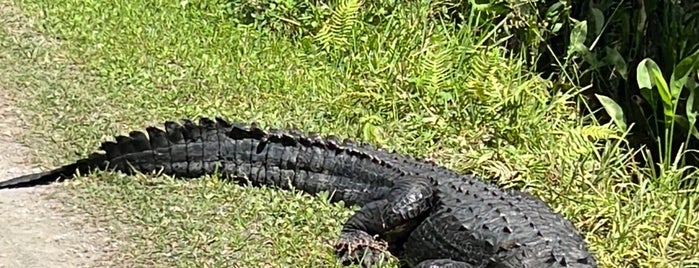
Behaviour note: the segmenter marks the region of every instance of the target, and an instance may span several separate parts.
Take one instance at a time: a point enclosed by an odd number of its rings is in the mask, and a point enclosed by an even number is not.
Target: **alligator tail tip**
[[[104,165],[106,160],[106,156],[102,154],[92,154],[87,158],[68,165],[63,166],[52,170],[30,174],[24,175],[0,182],[0,189],[19,188],[50,184],[56,182],[64,180],[74,176],[78,171],[84,173],[94,168],[98,168]]]
[[[25,187],[29,187],[37,185],[42,185],[49,184],[53,182],[61,179],[61,177],[56,175],[56,170],[49,171],[30,174],[25,175],[8,180],[0,182],[0,189],[20,188]]]

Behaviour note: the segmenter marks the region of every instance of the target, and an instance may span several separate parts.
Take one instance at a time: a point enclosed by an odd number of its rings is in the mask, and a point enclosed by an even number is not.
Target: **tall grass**
[[[177,118],[220,115],[233,120],[256,121],[267,127],[291,127],[360,139],[403,152],[423,156],[459,171],[472,172],[503,187],[523,189],[541,198],[572,221],[584,234],[603,267],[673,267],[697,262],[697,240],[696,194],[664,188],[650,178],[652,170],[636,164],[622,124],[599,124],[593,117],[577,114],[574,96],[585,88],[576,84],[562,85],[528,69],[529,54],[507,49],[506,23],[488,19],[489,13],[470,8],[459,25],[440,19],[441,6],[427,2],[396,3],[376,16],[377,5],[365,1],[347,0],[316,7],[322,15],[307,18],[311,27],[304,31],[281,31],[262,22],[234,22],[230,1],[136,1],[16,0],[19,6],[38,21],[35,33],[61,39],[60,46],[44,52],[50,61],[35,62],[29,52],[39,46],[9,32],[5,35],[15,60],[30,63],[24,72],[35,71],[32,75],[13,73],[26,81],[11,83],[33,129],[26,139],[43,152],[44,163],[62,164],[95,149],[97,144],[112,135]],[[177,266],[225,265],[234,260],[241,266],[285,266],[300,267],[337,265],[328,246],[337,235],[341,224],[351,213],[346,209],[295,193],[281,193],[265,189],[249,189],[208,178],[195,182],[179,182],[164,178],[123,177],[100,172],[68,185],[73,198],[66,200],[107,221],[125,243],[113,259],[126,264]],[[45,76],[45,68],[68,76]],[[284,5],[282,11],[297,12]]]

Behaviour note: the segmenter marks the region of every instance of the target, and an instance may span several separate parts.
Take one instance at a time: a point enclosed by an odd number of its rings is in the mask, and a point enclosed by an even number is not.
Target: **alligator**
[[[365,143],[312,132],[304,133],[296,129],[281,130],[275,128],[263,129],[255,123],[247,124],[233,122],[217,117],[164,122],[164,129],[150,126],[143,131],[132,131],[127,135],[116,135],[113,141],[102,141],[99,151],[79,160],[52,170],[17,177],[0,183],[0,188],[28,187],[61,181],[97,170],[108,170],[132,175],[139,173],[164,174],[183,179],[194,179],[209,174],[217,174],[230,181],[253,186],[267,186],[285,190],[299,190],[312,195],[327,192],[331,193],[331,202],[343,201],[346,206],[359,206],[358,210],[344,223],[334,247],[338,259],[343,265],[358,264],[364,267],[373,267],[383,261],[387,253],[395,256],[403,267],[586,267],[597,267],[597,261],[574,225],[535,196],[519,190],[503,189],[472,175],[458,173],[435,163]]]

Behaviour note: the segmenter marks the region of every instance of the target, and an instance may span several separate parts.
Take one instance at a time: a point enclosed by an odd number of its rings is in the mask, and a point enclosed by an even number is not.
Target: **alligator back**
[[[368,151],[401,170],[406,174],[429,178],[436,183],[437,203],[430,214],[412,232],[399,252],[401,260],[412,267],[426,259],[437,259],[442,258],[467,262],[477,267],[571,267],[588,268],[597,267],[597,262],[588,249],[584,239],[572,223],[551,209],[545,202],[523,191],[502,189],[472,176],[458,173],[445,167],[414,157],[384,150],[367,143],[355,143],[353,147]]]

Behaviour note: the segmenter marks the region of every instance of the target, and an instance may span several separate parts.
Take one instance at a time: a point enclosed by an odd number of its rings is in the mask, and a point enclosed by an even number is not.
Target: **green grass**
[[[312,36],[296,41],[280,35],[231,24],[222,10],[221,3],[212,1],[182,6],[179,2],[135,0],[126,5],[111,1],[39,0],[14,0],[17,5],[38,21],[32,34],[4,30],[2,42],[12,49],[3,51],[3,56],[19,63],[5,70],[2,82],[15,90],[16,103],[26,110],[30,129],[25,141],[42,152],[39,161],[57,166],[94,150],[99,142],[117,134],[178,118],[219,115],[234,120],[259,122],[265,127],[290,127],[363,139],[399,151],[427,157],[456,170],[476,172],[506,187],[522,188],[538,196],[575,223],[584,234],[603,267],[672,267],[699,262],[699,220],[696,214],[697,195],[672,192],[653,182],[645,169],[636,166],[614,127],[597,125],[575,114],[570,92],[559,91],[550,82],[524,70],[520,59],[509,57],[501,47],[480,45],[494,42],[484,37],[490,29],[475,35],[473,28],[492,25],[473,25],[456,32],[437,26],[428,39],[422,38],[429,28],[417,10],[403,10],[398,18],[376,27],[365,27],[333,42],[348,40],[344,47],[331,44],[326,51]],[[112,258],[117,262],[142,266],[226,266],[234,259],[240,267],[312,267],[337,265],[330,248],[350,210],[298,193],[239,187],[208,178],[186,182],[165,178],[125,177],[100,172],[65,185],[71,202],[108,223],[125,243]],[[31,36],[57,37],[50,46],[38,45]]]

